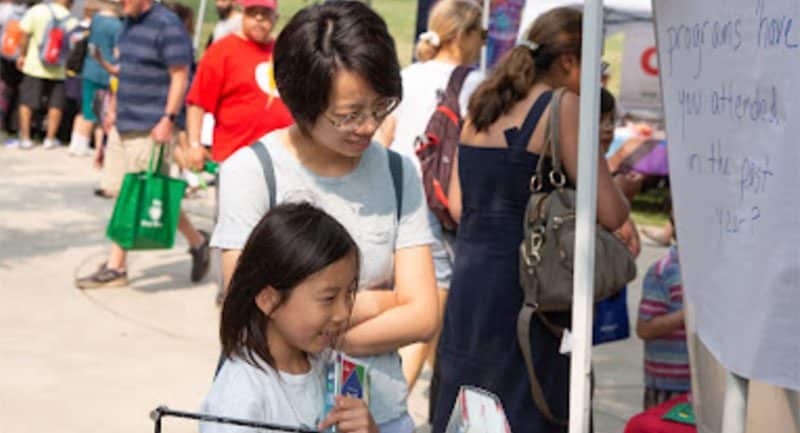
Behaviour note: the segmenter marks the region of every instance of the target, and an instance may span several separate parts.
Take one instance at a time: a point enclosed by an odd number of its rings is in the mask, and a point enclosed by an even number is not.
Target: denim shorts
[[[413,433],[415,429],[415,425],[413,420],[407,412],[406,414],[393,420],[387,422],[382,424],[378,425],[379,433]]]
[[[452,276],[452,267],[454,259],[455,237],[455,232],[444,231],[439,221],[433,213],[429,211],[428,214],[430,227],[434,238],[434,242],[431,246],[432,253],[435,269],[435,274],[437,282],[437,287],[443,289],[449,289]]]

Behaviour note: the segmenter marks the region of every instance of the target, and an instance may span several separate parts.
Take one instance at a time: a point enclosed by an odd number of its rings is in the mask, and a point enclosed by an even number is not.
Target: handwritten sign
[[[792,0],[655,0],[656,28],[669,153],[669,159],[682,272],[686,296],[697,308],[698,335],[726,368],[742,376],[796,390],[800,389],[800,84],[800,3]]]

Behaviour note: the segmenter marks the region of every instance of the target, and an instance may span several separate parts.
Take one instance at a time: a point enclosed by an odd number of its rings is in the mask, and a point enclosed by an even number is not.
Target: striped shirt
[[[177,16],[159,3],[154,3],[152,7],[136,18],[126,18],[118,40],[120,72],[117,99],[117,128],[121,133],[132,132],[149,132],[160,120],[164,115],[170,81],[168,68],[175,66],[190,66],[193,60],[193,52],[191,40],[184,25]]]
[[[682,328],[662,337],[645,342],[645,383],[648,388],[671,391],[689,391],[691,386],[690,379],[690,371],[685,329]],[[683,294],[677,246],[673,246],[668,254],[650,267],[644,279],[642,297],[639,309],[639,319],[646,321],[658,316],[683,310]]]

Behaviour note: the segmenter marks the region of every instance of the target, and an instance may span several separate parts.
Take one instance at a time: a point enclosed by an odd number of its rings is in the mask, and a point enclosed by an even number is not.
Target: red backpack
[[[439,89],[438,94],[439,103],[429,121],[424,133],[415,139],[415,151],[421,166],[423,186],[426,196],[428,206],[438,219],[445,230],[455,230],[457,224],[451,215],[449,209],[448,191],[455,154],[459,142],[462,124],[459,96],[465,80],[472,68],[459,65],[451,74],[446,89],[443,93]]]
[[[69,41],[67,37],[67,22],[70,18],[69,14],[62,18],[58,18],[50,3],[45,3],[51,16],[46,26],[39,48],[39,55],[40,59],[45,66],[63,66],[65,62],[67,53],[69,46]]]

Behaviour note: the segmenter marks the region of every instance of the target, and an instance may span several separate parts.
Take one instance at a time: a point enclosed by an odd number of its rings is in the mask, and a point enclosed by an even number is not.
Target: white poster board
[[[624,111],[645,116],[660,118],[662,109],[658,63],[653,23],[649,22],[638,22],[628,24],[623,27],[624,39],[619,98],[620,104]]]
[[[745,377],[796,390],[800,389],[800,142],[800,87],[795,83],[800,73],[800,2],[793,0],[655,0],[655,15],[669,147],[669,159],[685,294],[696,309],[698,335],[712,352],[730,371]]]

